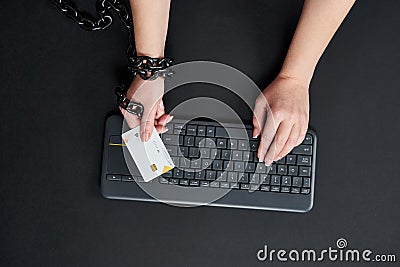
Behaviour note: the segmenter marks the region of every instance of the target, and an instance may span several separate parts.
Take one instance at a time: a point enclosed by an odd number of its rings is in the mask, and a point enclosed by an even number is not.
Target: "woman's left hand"
[[[292,78],[279,75],[260,95],[255,102],[253,122],[254,127],[253,136],[257,136],[261,134],[261,139],[258,154],[259,161],[264,161],[267,166],[287,155],[293,148],[301,143],[304,139],[308,128],[309,114],[309,84]],[[267,119],[264,126],[265,116],[267,115]],[[272,111],[272,119],[269,118]]]

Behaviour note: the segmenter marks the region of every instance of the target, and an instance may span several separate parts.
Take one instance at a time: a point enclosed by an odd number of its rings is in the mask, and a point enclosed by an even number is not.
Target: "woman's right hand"
[[[168,129],[164,126],[172,120],[173,116],[165,113],[164,107],[162,99],[164,92],[164,79],[160,77],[154,80],[142,80],[139,76],[135,76],[126,94],[127,98],[132,101],[137,102],[143,105],[144,110],[141,118],[128,112],[120,107],[121,112],[130,128],[136,127],[140,125],[140,137],[143,142],[147,142],[151,136],[154,126],[158,133],[165,133]]]

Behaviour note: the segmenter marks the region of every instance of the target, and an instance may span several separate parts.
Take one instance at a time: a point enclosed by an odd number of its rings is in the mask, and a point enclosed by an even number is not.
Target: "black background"
[[[319,138],[315,203],[313,210],[305,214],[257,211],[210,207],[194,208],[177,208],[162,204],[107,200],[101,197],[99,187],[103,132],[106,114],[116,108],[113,88],[124,78],[125,64],[126,33],[118,21],[105,31],[85,32],[46,1],[4,1],[0,3],[1,30],[0,111],[1,154],[0,205],[0,266],[274,266],[279,264],[259,263],[255,254],[265,243],[274,249],[310,248],[321,249],[335,245],[337,238],[344,237],[352,248],[371,249],[377,253],[395,253],[399,257],[400,166],[398,162],[400,146],[399,64],[400,58],[400,1],[358,1],[319,62],[311,87],[311,126],[316,129]],[[302,1],[192,0],[173,0],[166,55],[173,55],[177,63],[192,60],[212,60],[228,64],[246,73],[263,89],[275,77],[283,59],[301,11]],[[77,3],[84,9],[94,12],[94,0]],[[324,266],[341,266],[345,264],[324,262]],[[165,101],[167,106],[174,101],[170,94]],[[313,265],[298,262],[292,266]]]

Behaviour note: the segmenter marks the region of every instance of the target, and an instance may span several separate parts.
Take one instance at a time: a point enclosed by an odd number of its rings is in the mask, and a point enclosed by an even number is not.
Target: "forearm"
[[[353,5],[356,0],[305,0],[302,13],[285,60],[280,73],[281,76],[294,78],[303,82],[309,84],[312,78],[316,65],[333,36]]]
[[[170,0],[130,0],[133,18],[135,42],[137,54],[156,58],[163,57],[168,26],[170,4]]]

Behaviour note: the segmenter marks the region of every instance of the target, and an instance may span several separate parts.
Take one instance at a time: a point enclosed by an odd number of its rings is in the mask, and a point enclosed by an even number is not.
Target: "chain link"
[[[125,27],[128,31],[128,47],[126,52],[129,61],[131,61],[135,53],[134,44],[134,40],[133,23],[132,18],[130,14],[129,8],[120,0],[97,0],[97,16],[94,18],[85,12],[80,11],[75,4],[70,1],[66,0],[49,0],[57,7],[66,15],[76,22],[79,26],[88,31],[93,31],[105,29],[111,25],[113,21],[111,10],[112,9],[116,12],[123,23]]]

